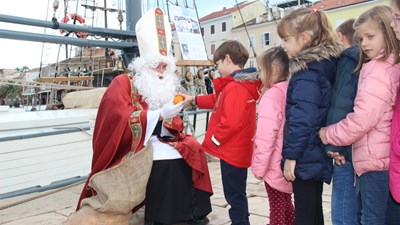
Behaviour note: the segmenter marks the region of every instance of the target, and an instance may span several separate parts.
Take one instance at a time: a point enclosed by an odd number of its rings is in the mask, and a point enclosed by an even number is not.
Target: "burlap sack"
[[[98,108],[100,104],[102,98],[107,88],[95,88],[95,89],[79,91],[67,93],[62,99],[63,104],[65,109],[83,108],[87,109],[88,108]]]
[[[81,209],[77,212],[71,215],[65,225],[77,225],[102,224],[106,225],[110,224],[117,225],[127,225],[131,214],[131,210],[143,202],[145,198],[147,184],[151,171],[153,159],[153,148],[151,142],[141,150],[134,155],[132,151],[126,155],[121,163],[115,166],[94,174],[89,181],[89,186],[96,190],[96,195],[82,200],[81,205]]]
[[[100,212],[112,212],[125,214],[132,210],[136,206],[143,202],[145,198],[146,187],[150,174],[152,165],[153,153],[152,143],[150,143],[134,155],[132,151],[125,156],[122,162],[115,166],[97,173],[92,176],[89,182],[89,186],[95,190],[97,194],[94,196],[89,198],[83,199],[81,205],[83,206],[88,205]]]

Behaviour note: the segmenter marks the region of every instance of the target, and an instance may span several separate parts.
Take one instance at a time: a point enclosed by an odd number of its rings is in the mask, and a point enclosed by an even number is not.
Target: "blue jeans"
[[[400,204],[398,203],[390,196],[389,198],[388,205],[386,221],[386,224],[384,225],[399,225],[400,223]]]
[[[382,225],[386,224],[386,215],[388,203],[389,196],[388,177],[388,171],[373,171],[371,172],[367,172],[361,175],[356,177],[356,193],[358,204],[358,221],[363,225]]]
[[[346,161],[345,165],[334,165],[333,172],[332,203],[331,201],[332,213],[332,221],[333,225],[353,225],[357,224],[357,202],[355,189],[354,185],[355,177],[354,169],[351,161]]]
[[[228,203],[231,207],[229,210],[229,216],[231,220],[231,225],[249,225],[249,218],[248,203],[246,193],[247,168],[238,168],[229,164],[222,160],[220,160],[221,172],[222,181],[225,198]]]

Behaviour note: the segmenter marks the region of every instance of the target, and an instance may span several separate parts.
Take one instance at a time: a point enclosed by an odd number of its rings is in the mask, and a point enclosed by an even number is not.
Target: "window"
[[[213,25],[211,25],[211,34],[214,34],[215,32],[215,26]]]
[[[255,38],[252,34],[250,37],[249,35],[249,46],[247,47],[251,48],[255,48]]]
[[[226,30],[226,22],[222,22],[222,32],[225,32]]]
[[[211,54],[213,55],[215,52],[215,44],[211,44]]]
[[[263,46],[269,46],[271,43],[271,34],[269,33],[264,33],[263,36]]]
[[[249,62],[249,67],[255,67],[256,65],[255,64],[255,60],[254,59],[250,59]]]
[[[201,30],[201,35],[204,36],[204,27],[202,27]]]

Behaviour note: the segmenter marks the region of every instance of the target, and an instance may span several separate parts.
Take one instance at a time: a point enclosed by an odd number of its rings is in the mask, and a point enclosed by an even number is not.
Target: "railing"
[[[4,199],[18,196],[38,192],[42,192],[54,189],[59,189],[53,191],[44,193],[34,197],[35,198],[39,198],[52,193],[63,190],[68,186],[75,185],[85,181],[87,178],[87,176],[80,176],[76,177],[72,177],[67,179],[57,181],[45,186],[37,186],[19,190],[6,193],[0,194],[0,199]],[[197,110],[186,111],[179,114],[183,119],[186,126],[188,127],[192,126],[193,130],[191,130],[192,134],[197,138],[203,136],[208,127],[209,118],[209,114],[212,110],[196,109]],[[85,131],[88,129],[86,125],[85,127],[76,128],[62,129],[45,133],[39,134],[34,134],[26,135],[23,137],[20,136],[16,137],[0,137],[0,141],[6,141],[13,140],[21,138],[31,138],[46,135],[54,135],[69,132]],[[195,134],[197,125],[204,120],[204,117],[200,117],[201,121],[199,121],[199,116],[197,115],[201,115],[205,113],[205,129],[196,135]],[[10,205],[0,208],[0,210],[6,208],[19,204],[24,202],[15,202]]]

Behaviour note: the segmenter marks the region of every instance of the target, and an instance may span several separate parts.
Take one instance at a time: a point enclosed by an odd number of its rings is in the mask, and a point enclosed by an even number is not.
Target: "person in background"
[[[281,19],[277,28],[278,34],[282,41],[282,46],[290,57],[289,69],[291,77],[287,92],[285,132],[283,140],[282,163],[285,178],[293,184],[293,188],[295,207],[295,225],[324,225],[322,202],[323,182],[330,184],[332,173],[332,160],[326,153],[317,133],[320,128],[326,125],[327,112],[332,98],[332,87],[335,76],[337,59],[343,51],[340,43],[325,13],[319,10],[310,8],[303,8],[294,10]]]
[[[389,6],[375,6],[360,15],[354,23],[354,27],[361,51],[360,60],[356,70],[360,72],[358,88],[354,104],[354,112],[349,113],[345,118],[336,123],[321,129],[319,133],[322,141],[326,144],[331,144],[337,146],[345,146],[353,143],[352,156],[356,176],[355,181],[356,195],[358,202],[358,223],[364,225],[378,225],[382,224],[389,225],[400,224],[399,216],[400,212],[399,207],[395,205],[393,200],[389,193],[388,174],[390,147],[391,124],[393,113],[393,109],[399,89],[400,75],[399,50],[400,45],[390,25],[392,21],[392,12]],[[345,163],[345,158],[339,155],[334,158],[341,163]]]
[[[337,34],[345,49],[338,60],[336,68],[336,75],[331,105],[328,112],[327,125],[335,123],[346,117],[347,114],[353,111],[354,101],[357,91],[359,72],[355,70],[359,61],[359,49],[356,44],[355,33],[353,26],[355,19],[349,19],[341,24],[336,30]],[[357,224],[357,204],[354,183],[354,170],[352,160],[351,145],[347,146],[339,147],[328,145],[324,148],[329,156],[340,155],[345,158],[345,162],[341,163],[340,161],[335,162],[333,168],[333,185],[332,189],[331,216],[333,225],[353,224]]]
[[[207,90],[205,81],[205,77],[204,70],[203,68],[199,68],[197,74],[197,78],[196,94],[199,95],[203,95],[207,94]]]
[[[256,178],[264,181],[268,197],[270,213],[269,214],[269,225],[294,225],[294,208],[291,197],[292,192],[292,184],[286,180],[280,167],[282,158],[282,149],[285,118],[286,92],[287,93],[289,71],[287,66],[289,62],[289,58],[283,48],[279,47],[273,47],[262,54],[257,60],[260,70],[260,78],[265,89],[258,106],[258,110],[257,127],[254,138],[253,156],[251,166],[252,171]]]
[[[184,80],[184,84],[183,82],[182,85],[186,90],[189,94],[190,95],[196,95],[196,87],[195,87],[193,75],[189,68],[185,72]]]
[[[205,82],[207,89],[207,94],[213,94],[214,92],[214,86],[213,81],[215,77],[215,73],[214,69],[210,69],[212,70],[208,70],[208,76],[205,77]]]
[[[224,195],[226,200],[230,206],[229,215],[232,225],[249,225],[249,218],[248,203],[246,193],[246,184],[248,168],[251,164],[253,139],[256,123],[256,101],[258,100],[261,86],[261,81],[257,78],[258,74],[255,68],[251,68],[243,69],[248,59],[249,54],[246,48],[239,42],[232,40],[228,40],[221,44],[215,52],[213,59],[222,77],[214,79],[215,90],[215,94],[204,95],[200,96],[187,96],[187,100],[195,100],[199,109],[213,109],[206,135],[201,147],[208,153],[220,159],[221,176],[222,180]]]
[[[188,95],[189,94],[188,92],[183,85],[184,83],[183,79],[182,81],[182,76],[180,72],[178,71],[180,70],[176,70],[175,73],[177,76],[179,80],[179,83],[177,89],[177,93],[180,93]],[[193,104],[195,103],[184,104],[184,109],[189,111],[192,110],[193,110],[197,107]]]

